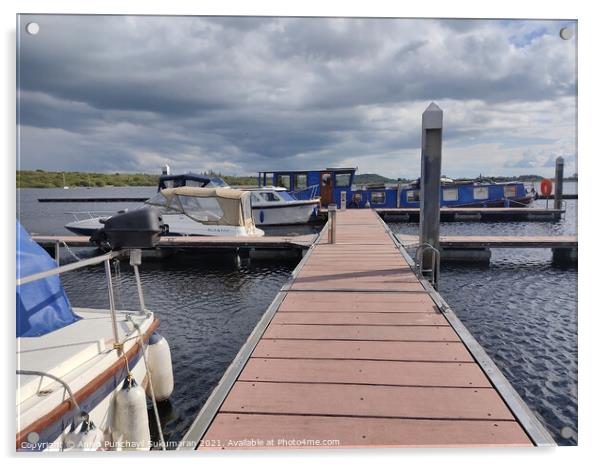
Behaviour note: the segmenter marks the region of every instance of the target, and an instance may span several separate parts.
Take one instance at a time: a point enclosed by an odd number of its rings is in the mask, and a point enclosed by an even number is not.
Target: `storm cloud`
[[[576,40],[563,41],[558,34],[560,27],[577,25],[567,21],[424,20],[390,19],[109,16],[24,15],[20,17],[18,62],[20,153],[20,169],[70,170],[114,172],[157,172],[166,161],[177,171],[217,170],[229,174],[251,174],[257,170],[345,165],[393,177],[412,177],[419,173],[420,114],[434,100],[445,110],[444,172],[450,176],[533,172],[550,174],[550,157],[560,155],[575,161],[576,71]],[[26,23],[39,22],[40,32],[34,36],[24,32]]]

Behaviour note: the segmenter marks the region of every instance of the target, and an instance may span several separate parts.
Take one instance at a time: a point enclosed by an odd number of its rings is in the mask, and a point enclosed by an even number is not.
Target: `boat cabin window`
[[[173,187],[181,187],[185,186],[194,187],[206,187],[207,185],[211,185],[211,183],[206,181],[201,181],[192,179],[180,178],[173,181]]]
[[[406,196],[407,202],[419,202],[420,198],[420,191],[418,190],[408,190]]]
[[[338,187],[348,187],[350,186],[351,178],[351,174],[349,173],[338,173],[336,174],[335,175],[335,186]]]
[[[290,175],[286,174],[288,175],[278,175],[277,178],[277,184],[276,182],[277,187],[283,187],[289,190],[291,186],[291,182],[290,184],[291,179]]]
[[[331,177],[330,173],[323,173],[321,176],[321,184],[324,188],[325,187],[331,186]]]
[[[380,204],[384,203],[386,198],[385,193],[386,192],[380,191],[374,191],[376,192],[371,192],[371,196],[370,200],[371,204]]]
[[[261,176],[262,181],[263,181],[262,185],[265,186],[273,186],[274,174],[272,173],[262,173]]]
[[[270,192],[262,192],[258,194],[261,196],[261,197],[263,201],[272,202],[277,202],[280,200],[278,196],[274,193]]]
[[[473,190],[473,195],[475,200],[485,200],[489,198],[489,188],[487,187],[474,187]]]
[[[295,175],[295,189],[298,190],[302,190],[307,188],[307,175],[305,174],[299,174]]]
[[[458,199],[458,189],[456,188],[444,188],[442,192],[442,197],[443,201],[457,201]]]
[[[504,187],[504,197],[508,198],[512,197],[516,197],[517,193],[517,189],[516,185],[507,185],[505,186]]]
[[[217,199],[209,197],[199,197],[180,195],[178,197],[185,214],[196,220],[203,221],[217,221],[221,219],[224,214],[217,200]]]
[[[262,202],[262,198],[256,193],[252,193],[251,198],[253,203],[260,203]]]

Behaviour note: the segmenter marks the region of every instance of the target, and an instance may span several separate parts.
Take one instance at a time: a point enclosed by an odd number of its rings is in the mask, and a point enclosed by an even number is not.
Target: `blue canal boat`
[[[420,208],[420,179],[405,185],[400,182],[396,185],[372,184],[357,187],[354,183],[356,168],[327,168],[322,170],[300,170],[265,172],[258,172],[258,186],[263,187],[273,186],[286,189],[295,199],[320,199],[323,207],[331,203],[336,203],[339,208],[343,198],[347,208]],[[440,189],[441,207],[526,207],[534,200],[535,192],[531,190],[527,191],[523,183],[519,182],[498,183],[486,180],[472,181],[454,181],[443,177]]]

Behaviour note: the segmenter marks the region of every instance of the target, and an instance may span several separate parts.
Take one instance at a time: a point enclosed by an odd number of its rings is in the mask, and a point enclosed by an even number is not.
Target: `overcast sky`
[[[577,27],[570,21],[246,18],[85,16],[21,16],[19,61],[20,169],[158,173],[162,164],[169,163],[175,173],[212,169],[227,174],[252,174],[258,170],[322,168],[328,166],[357,166],[360,173],[377,173],[394,178],[419,176],[421,112],[434,100],[444,111],[443,172],[449,176],[552,174],[555,157],[564,156],[568,174],[576,171],[576,39],[562,40],[558,33],[563,26]],[[38,35],[25,34],[25,25],[33,20],[41,25]]]

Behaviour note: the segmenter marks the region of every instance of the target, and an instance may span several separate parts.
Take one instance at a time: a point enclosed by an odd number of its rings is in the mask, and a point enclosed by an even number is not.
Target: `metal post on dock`
[[[117,318],[115,305],[114,292],[113,288],[111,267],[110,262],[110,258],[107,258],[104,262],[106,279],[108,291],[109,303],[110,312],[114,343],[114,345],[118,352],[120,356],[123,354],[123,349],[120,345],[119,336],[117,325]]]
[[[341,191],[340,196],[340,208],[342,211],[346,210],[347,198],[347,192],[345,191]]]
[[[54,252],[55,256],[54,258],[57,264],[57,266],[60,266],[60,243],[59,241],[55,241],[54,246]]]
[[[554,201],[554,209],[558,210],[562,208],[563,190],[564,166],[564,158],[560,156],[556,158],[555,171]]]
[[[439,242],[440,220],[440,185],[442,150],[442,134],[443,112],[439,106],[432,102],[422,114],[422,141],[421,164],[420,195],[420,236],[419,241],[421,245],[427,244],[436,250],[440,250]],[[427,247],[423,253],[423,264],[430,264],[434,262],[433,254],[437,254],[431,249]],[[432,270],[433,279],[436,283],[438,271]]]
[[[328,207],[328,243],[333,244],[336,242],[336,204],[329,204]]]
[[[143,292],[140,276],[139,270],[139,266],[141,263],[142,253],[141,249],[131,249],[130,252],[130,264],[134,270],[136,284],[139,297],[140,309],[141,314],[146,314],[146,309]]]

